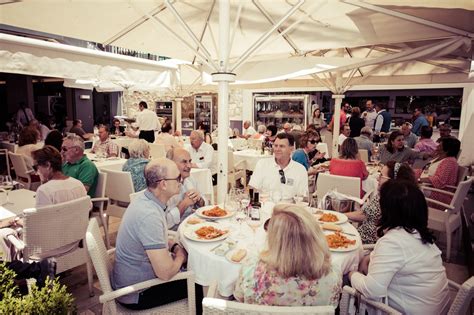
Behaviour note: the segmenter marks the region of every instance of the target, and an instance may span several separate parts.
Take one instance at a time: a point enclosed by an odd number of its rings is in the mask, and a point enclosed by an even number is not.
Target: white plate
[[[226,212],[227,210],[227,215],[221,217],[217,217],[207,216],[203,214],[203,211],[209,210],[215,207],[217,207],[213,205],[209,205],[211,206],[205,206],[198,209],[197,209],[195,213],[199,216],[203,218],[214,220],[225,219],[230,217],[234,215],[236,213],[225,209],[223,207],[219,206],[220,208],[225,210]]]
[[[247,260],[249,256],[249,254],[248,249],[246,255],[240,262],[236,262],[231,259],[234,253],[240,249],[242,249],[242,247],[238,248],[236,248],[229,251],[225,256],[228,261],[234,264],[241,264]]]
[[[348,217],[344,214],[339,212],[330,210],[326,210],[316,209],[316,213],[318,211],[322,211],[322,212],[336,215],[338,219],[338,221],[334,222],[329,222],[319,221],[319,218],[322,216],[319,214],[314,214],[318,222],[323,223],[342,224],[348,221]]]
[[[352,251],[358,249],[360,245],[359,240],[356,236],[352,236],[347,234],[342,233],[342,235],[346,237],[351,240],[355,240],[356,241],[354,245],[350,245],[346,248],[329,248],[330,251],[335,252],[347,252]],[[326,235],[335,234],[335,232],[333,231],[324,231],[325,236]]]
[[[191,240],[199,242],[213,242],[222,240],[226,239],[229,235],[229,228],[226,227],[220,224],[212,222],[203,222],[205,223],[201,223],[193,225],[187,225],[184,231],[184,233],[185,237]],[[220,236],[213,239],[203,239],[199,238],[195,232],[195,231],[204,226],[211,226],[218,229],[223,230],[227,230],[228,232]]]

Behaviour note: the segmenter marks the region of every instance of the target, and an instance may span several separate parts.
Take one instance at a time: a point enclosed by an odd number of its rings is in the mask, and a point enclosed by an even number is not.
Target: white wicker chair
[[[93,213],[93,216],[100,218],[100,222],[104,228],[105,242],[107,248],[110,248],[110,241],[108,233],[107,215],[104,209],[106,204],[109,200],[105,193],[106,192],[107,174],[103,172],[99,171],[98,176],[94,199],[93,197],[91,200],[94,205],[94,209],[97,209],[99,211]]]
[[[327,173],[319,173],[316,184],[316,194],[319,201],[330,191],[336,189],[340,193],[358,198],[360,198],[360,178],[344,176],[334,175]]]
[[[166,150],[165,145],[161,144],[151,143],[149,143],[150,149],[150,156],[152,159],[163,158],[161,157],[166,157]]]
[[[245,160],[242,160],[236,163],[235,164],[233,152],[232,151],[228,151],[228,181],[230,185],[231,188],[235,187],[237,179],[241,179],[242,186],[246,186],[246,166],[245,168],[246,163]]]
[[[8,155],[12,163],[12,165],[15,171],[16,176],[16,180],[24,185],[25,189],[33,190],[34,192],[38,188],[41,183],[39,180],[35,181],[32,181],[32,175],[34,171],[28,169],[23,155],[10,152],[9,151]]]
[[[358,149],[359,153],[360,161],[361,159],[364,163],[368,163],[369,161],[368,150],[364,149],[359,149],[359,151]]]
[[[89,212],[91,209],[91,203],[89,195],[81,198],[66,202],[35,209],[35,208],[23,210],[23,234],[22,239],[17,241],[22,245],[17,249],[22,251],[23,255],[23,259],[26,263],[30,260],[38,261],[44,258],[53,257],[57,260],[57,274],[84,264],[87,265],[88,282],[90,295],[93,296],[93,291],[92,287],[93,281],[92,267],[89,258],[84,242],[86,232],[89,220]]]
[[[349,286],[344,286],[339,306],[340,308],[340,315],[354,314],[356,308],[358,310],[358,314],[366,314],[367,311],[369,314],[386,315],[401,315],[402,313],[391,307],[383,303],[374,301],[366,298],[356,290]]]
[[[455,192],[453,193],[447,191],[426,186],[421,186],[422,191],[432,191],[451,196],[453,197],[449,205],[426,197],[427,202],[434,204],[443,208],[443,210],[436,209],[430,207],[429,209],[428,228],[438,231],[446,233],[447,248],[446,251],[446,261],[449,261],[451,252],[452,240],[452,234],[461,228],[461,214],[463,205],[472,183],[472,178],[460,182],[457,187]]]
[[[203,314],[208,315],[224,315],[222,314],[230,315],[234,314],[239,315],[274,314],[299,314],[297,315],[306,314],[335,314],[335,310],[333,306],[303,306],[299,307],[281,306],[272,306],[249,304],[225,300],[217,298],[217,284],[215,281],[209,288],[207,296],[203,300]]]
[[[0,149],[0,156],[5,156],[6,168],[8,177],[9,176],[11,176],[11,170],[10,163],[8,155],[8,149]]]
[[[179,273],[169,281],[162,281],[157,278],[139,283],[126,287],[117,290],[113,290],[110,282],[110,274],[112,270],[111,256],[115,253],[115,248],[107,251],[101,236],[96,218],[90,220],[86,235],[86,244],[100,283],[103,294],[99,297],[99,301],[103,304],[103,314],[180,314],[188,313],[190,315],[195,315],[195,296],[194,273],[190,271]],[[115,300],[122,296],[161,284],[182,279],[187,279],[188,294],[188,298],[151,309],[139,311],[135,311],[125,308]]]
[[[472,309],[468,312],[472,302],[474,298],[474,277],[472,277],[467,280],[461,285],[458,284],[448,279],[450,289],[456,290],[457,294],[452,302],[449,310],[447,315],[459,315],[472,314]]]

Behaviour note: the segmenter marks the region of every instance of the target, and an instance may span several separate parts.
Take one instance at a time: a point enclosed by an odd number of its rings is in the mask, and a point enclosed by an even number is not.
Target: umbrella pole
[[[338,158],[339,156],[338,144],[338,140],[340,132],[340,126],[341,106],[342,100],[344,97],[344,95],[335,94],[331,97],[336,100],[335,101],[334,117],[333,124],[332,150],[332,158]]]

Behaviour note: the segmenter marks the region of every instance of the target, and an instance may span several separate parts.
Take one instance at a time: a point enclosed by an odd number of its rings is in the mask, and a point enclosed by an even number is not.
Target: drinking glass
[[[281,191],[277,189],[277,190],[272,191],[271,194],[271,198],[273,202],[273,203],[277,204],[278,203],[282,200],[282,195]]]
[[[258,218],[253,218],[249,215],[246,222],[248,226],[252,229],[253,233],[253,238],[252,243],[250,247],[256,250],[257,246],[256,245],[256,232],[259,227],[263,224],[263,220],[261,218],[261,213]]]
[[[6,193],[6,201],[1,205],[13,204],[9,199],[9,191],[13,190],[14,184],[11,176],[5,175],[0,178],[1,179],[0,188],[2,190]]]

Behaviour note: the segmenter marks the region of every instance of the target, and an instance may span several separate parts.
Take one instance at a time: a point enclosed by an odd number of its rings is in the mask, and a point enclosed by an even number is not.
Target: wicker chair
[[[275,314],[299,314],[297,315],[306,314],[335,314],[335,310],[333,306],[303,306],[299,307],[281,306],[272,306],[248,304],[232,301],[224,300],[217,297],[217,284],[215,281],[209,288],[207,296],[203,300],[203,314],[208,315],[215,314],[224,315],[222,314],[230,315],[234,314],[238,315]]]
[[[357,307],[358,311],[358,314],[367,314],[388,315],[401,315],[402,313],[391,307],[383,303],[374,301],[366,298],[353,288],[348,286],[344,286],[342,295],[339,306],[341,315],[354,314],[354,311]]]
[[[472,277],[467,280],[461,285],[449,280],[449,285],[450,289],[456,290],[457,294],[452,302],[449,310],[447,315],[457,315],[472,314],[472,308],[470,313],[468,311],[472,302],[474,298],[474,277]]]
[[[94,211],[92,212],[92,216],[100,218],[100,222],[104,229],[105,241],[107,248],[110,248],[110,241],[108,233],[108,227],[105,209],[106,204],[109,202],[109,198],[104,196],[106,196],[105,192],[107,180],[107,173],[99,171],[98,175],[97,184],[94,197],[91,200],[94,206]]]
[[[23,210],[23,237],[15,242],[17,249],[22,252],[24,261],[27,262],[31,260],[38,261],[44,258],[53,257],[57,260],[57,274],[84,264],[87,264],[87,271],[89,290],[91,296],[93,296],[93,279],[92,268],[87,250],[83,244],[89,220],[89,213],[92,207],[89,195],[81,198],[66,202],[43,207],[38,209],[32,208]]]
[[[39,177],[36,176],[32,176],[34,172],[33,170],[29,170],[22,154],[18,154],[10,152],[9,151],[8,155],[12,163],[12,165],[15,171],[17,181],[23,184],[25,188],[31,190],[36,191],[40,184]]]
[[[86,244],[100,283],[103,294],[99,297],[99,301],[103,304],[103,314],[181,314],[187,313],[190,315],[195,315],[195,296],[194,273],[190,271],[179,273],[169,281],[162,281],[157,278],[139,283],[126,287],[117,290],[113,290],[110,282],[110,274],[112,270],[112,264],[110,256],[114,255],[115,249],[107,250],[106,249],[101,236],[97,220],[94,218],[90,220],[86,235]],[[115,300],[122,296],[161,284],[182,279],[187,279],[188,298],[151,309],[139,311],[135,311],[125,308]]]

